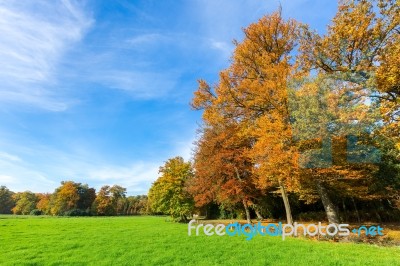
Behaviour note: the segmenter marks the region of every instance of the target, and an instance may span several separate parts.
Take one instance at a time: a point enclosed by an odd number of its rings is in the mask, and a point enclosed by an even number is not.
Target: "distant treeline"
[[[104,186],[96,193],[95,189],[90,187],[86,184],[77,183],[72,181],[63,181],[60,186],[52,193],[34,193],[30,191],[20,192],[15,193],[11,191],[5,186],[0,187],[0,214],[37,215],[45,214],[47,215],[70,216],[86,216],[95,215],[104,216],[127,215],[136,215],[148,213],[148,201],[146,195],[132,196],[126,197],[126,189],[118,185],[108,186]]]

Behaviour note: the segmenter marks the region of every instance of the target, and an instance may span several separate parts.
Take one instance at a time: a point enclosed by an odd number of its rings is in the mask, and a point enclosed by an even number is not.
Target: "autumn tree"
[[[353,136],[364,138],[364,142],[355,141],[362,145],[371,145],[380,133],[393,138],[398,138],[398,114],[399,110],[397,77],[396,68],[396,48],[399,41],[399,7],[398,2],[389,0],[371,1],[346,0],[340,1],[338,11],[326,34],[322,36],[303,27],[300,50],[300,64],[305,72],[310,73],[311,68],[315,70],[318,77],[314,83],[308,83],[305,87],[313,86],[320,87],[322,79],[328,88],[324,96],[324,110],[314,115],[312,124],[305,123],[309,128],[315,126],[322,117],[326,118],[323,129],[313,136],[319,138],[320,143],[325,141],[325,156],[332,164],[334,154],[331,141],[336,138]],[[341,159],[335,161],[341,163],[327,167],[313,167],[311,171],[330,222],[338,222],[338,216],[331,200],[329,199],[326,186],[330,183],[338,187],[330,181],[344,179],[349,180],[371,180],[371,173],[377,168],[367,164],[378,162],[374,160],[360,160],[362,151],[348,150],[353,140],[347,139],[347,148],[344,144],[345,152],[341,154]],[[360,193],[352,189],[351,194],[368,196],[368,193]],[[377,117],[376,110],[380,110],[383,118]],[[353,163],[367,163],[362,168]],[[305,97],[316,97],[320,91],[313,95],[309,94]],[[324,116],[328,111],[330,117]],[[359,157],[355,160],[351,160],[355,157]],[[300,91],[305,91],[304,87]]]
[[[99,191],[93,203],[93,208],[95,212],[99,215],[111,216],[121,214],[123,214],[124,205],[124,201],[126,197],[126,189],[118,185],[108,186],[110,185],[104,185]]]
[[[351,85],[347,90],[357,96],[364,96],[369,97],[371,102],[376,103],[382,114],[382,120],[386,133],[398,140],[399,116],[400,107],[399,96],[399,70],[398,72],[400,53],[400,6],[397,0],[380,0],[376,1],[358,0],[341,0],[339,4],[338,11],[325,35],[320,35],[305,28],[302,34],[300,51],[304,70],[314,69],[323,74],[328,74],[337,80],[341,80],[344,86]]]
[[[62,181],[60,187],[56,189],[53,195],[51,213],[54,215],[63,215],[64,213],[77,207],[77,203],[79,199],[77,188],[74,183],[75,182],[69,181],[65,181],[67,182]]]
[[[297,143],[301,155],[299,161],[302,168],[299,183],[303,188],[310,185],[314,186],[325,208],[330,222],[339,222],[339,217],[335,205],[329,197],[329,186],[341,187],[343,197],[349,191],[355,196],[367,195],[360,190],[356,191],[355,185],[358,181],[357,189],[363,187],[365,193],[366,188],[365,182],[372,179],[373,164],[379,162],[380,154],[373,146],[371,133],[377,127],[376,123],[378,116],[376,110],[366,103],[362,97],[356,97],[352,100],[353,95],[349,95],[340,82],[330,77],[323,76],[296,83],[291,93],[291,116],[294,139]],[[309,202],[315,199],[313,193],[304,189],[302,195]],[[348,181],[349,187],[343,187],[344,179]]]
[[[16,214],[28,215],[31,211],[35,209],[38,200],[37,196],[33,193],[29,191],[24,191],[26,192],[20,192],[13,194],[13,198],[15,202],[15,206],[12,210],[13,213]]]
[[[8,214],[12,213],[12,208],[14,207],[15,203],[13,199],[13,194],[15,194],[11,191],[5,186],[0,186],[0,214]]]
[[[94,212],[98,215],[115,215],[115,209],[114,209],[111,201],[110,186],[106,185],[107,186],[102,186],[98,192],[95,201],[93,202],[93,206]]]
[[[176,220],[185,222],[191,216],[193,208],[193,200],[185,188],[185,184],[189,178],[193,175],[193,170],[190,162],[185,162],[182,157],[174,157],[174,158],[167,160],[164,165],[160,167],[159,172],[161,175],[152,185],[149,191],[148,196],[150,205],[153,212],[168,214]]]
[[[116,214],[119,215],[124,213],[124,205],[126,197],[126,188],[124,188],[118,185],[115,185],[110,188],[112,203],[116,211]]]
[[[285,205],[288,223],[292,222],[288,197],[285,190],[295,188],[293,181],[297,166],[297,156],[292,137],[288,104],[288,81],[299,74],[296,70],[292,56],[298,37],[299,23],[293,20],[284,20],[279,11],[262,18],[257,22],[244,29],[245,39],[240,43],[235,41],[236,47],[232,57],[232,62],[229,68],[221,72],[219,83],[213,88],[203,81],[199,82],[199,87],[195,94],[192,104],[196,109],[204,109],[203,119],[206,124],[214,124],[230,122],[240,124],[239,134],[242,138],[252,139],[247,155],[252,161],[252,172],[256,178],[252,180],[261,189],[268,189],[279,186]]]
[[[54,215],[63,215],[67,212],[76,209],[83,211],[89,211],[90,208],[94,199],[95,191],[93,188],[89,188],[87,184],[76,183],[72,181],[62,181],[60,187],[56,189],[51,198],[51,213]]]
[[[51,196],[53,196],[49,193],[39,193],[37,194],[38,200],[36,207],[39,210],[44,214],[51,214]]]
[[[127,197],[125,203],[124,214],[129,215],[149,214],[148,205],[148,197],[145,195],[140,195],[136,196],[131,196]]]
[[[215,203],[225,207],[230,206],[242,205],[247,221],[251,223],[250,208],[254,210],[258,218],[262,219],[261,211],[258,202],[263,193],[255,187],[252,171],[253,163],[246,153],[252,144],[252,139],[241,135],[240,125],[236,123],[222,123],[220,124],[204,126],[202,133],[198,141],[194,159],[195,175],[189,179],[187,186],[189,191],[194,197],[197,207],[205,206],[206,204]]]
[[[90,188],[87,184],[76,183],[77,191],[77,192],[79,196],[79,199],[77,203],[77,209],[79,209],[85,211],[90,212],[91,207],[96,197],[96,192],[94,188]]]

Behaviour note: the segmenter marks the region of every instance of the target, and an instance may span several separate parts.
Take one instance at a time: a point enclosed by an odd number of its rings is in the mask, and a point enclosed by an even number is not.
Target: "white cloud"
[[[100,185],[96,188],[99,189],[101,185],[110,184],[117,184],[127,188],[127,191],[131,193],[133,192],[146,195],[151,183],[159,177],[158,171],[160,166],[162,162],[137,162],[127,166],[118,166],[112,165],[106,166],[102,166],[98,168],[94,168],[88,171],[88,183],[95,182]]]
[[[140,98],[144,99],[162,97],[175,86],[179,79],[179,73],[172,71],[159,72],[139,71],[131,70],[133,71],[124,70],[120,71],[116,70],[111,70],[107,71],[98,71],[97,73],[93,73],[91,79],[95,82],[100,83],[110,88],[115,89],[123,90],[131,93],[134,98]]]
[[[17,180],[13,177],[5,175],[0,175],[0,184],[12,184],[16,183]]]
[[[74,154],[68,154],[53,150],[41,150],[41,160],[46,160],[46,163],[42,163],[39,170],[35,164],[14,160],[9,160],[8,156],[0,157],[0,185],[5,185],[14,191],[21,191],[30,190],[36,192],[53,192],[55,188],[59,186],[61,181],[66,180],[72,180],[78,182],[87,183],[98,190],[102,186],[116,184],[126,187],[129,194],[146,194],[151,184],[158,176],[158,172],[159,166],[163,164],[162,160],[145,162],[138,161],[125,165],[121,165],[108,163],[103,160],[93,160],[85,159],[78,155]],[[43,157],[54,156],[47,159]]]
[[[190,157],[193,139],[191,138],[186,141],[177,141],[171,140],[171,144],[170,152],[159,156],[155,156],[147,160],[134,159],[122,162],[112,161],[107,156],[107,154],[101,154],[91,149],[63,151],[50,147],[31,143],[27,146],[12,145],[8,143],[8,148],[13,150],[16,154],[11,154],[7,152],[0,152],[0,185],[5,185],[15,192],[29,190],[36,192],[53,192],[55,188],[59,186],[61,181],[66,180],[72,180],[76,182],[87,183],[98,190],[104,185],[110,185],[117,184],[127,188],[128,194],[147,194],[152,182],[156,180],[159,175],[158,170],[164,163],[168,159],[175,156],[183,156],[187,161]]]
[[[0,150],[0,160],[15,161],[21,161],[21,160],[18,156],[14,155],[4,152],[1,152]]]
[[[232,43],[230,44],[226,42],[222,41],[219,41],[211,40],[211,47],[222,52],[222,54],[224,58],[228,58],[231,54],[234,48],[234,46]]]
[[[12,190],[17,192],[21,191],[30,190],[36,192],[43,192],[52,191],[58,183],[54,181],[47,178],[43,173],[39,172],[33,167],[23,163],[15,161],[10,162],[5,162],[0,159],[0,185],[5,185]]]
[[[95,168],[89,171],[87,178],[100,181],[113,181],[111,180],[120,181],[125,181],[129,179],[135,180],[135,182],[144,181],[149,181],[154,180],[157,176],[158,169],[159,165],[158,164],[139,162],[128,166],[123,167],[119,166],[102,166],[99,168]]]
[[[131,38],[125,41],[130,45],[135,46],[145,45],[147,44],[158,43],[170,39],[166,36],[158,33],[145,33],[147,34],[138,35]]]
[[[66,180],[72,180],[77,182],[86,183],[99,190],[101,186],[117,184],[127,188],[128,194],[147,194],[149,188],[159,175],[159,167],[163,165],[166,160],[175,156],[181,156],[186,160],[190,160],[194,139],[191,135],[189,139],[183,140],[170,140],[171,145],[170,152],[150,159],[145,161],[132,159],[126,162],[113,162],[105,156],[93,150],[86,149],[83,151],[78,150],[62,151],[45,146],[32,144],[22,147],[15,145],[8,145],[8,148],[13,149],[17,155],[4,152],[0,152],[0,185],[5,185],[14,191],[21,191],[30,190],[36,192],[53,192],[55,188],[59,186],[61,181]],[[35,157],[36,161],[32,161],[31,156]]]
[[[33,2],[23,1],[0,1],[0,63],[0,101],[4,103],[22,103],[56,111],[64,110],[67,104],[58,96],[59,92],[54,89],[57,82],[57,66],[68,49],[81,39],[93,21],[84,13],[83,7],[78,2],[66,0],[62,1],[37,1]],[[52,90],[48,89],[52,85]]]

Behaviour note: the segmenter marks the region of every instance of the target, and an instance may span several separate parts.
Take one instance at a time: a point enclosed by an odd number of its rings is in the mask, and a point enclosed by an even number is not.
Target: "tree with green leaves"
[[[15,194],[11,191],[5,186],[0,186],[0,214],[10,214],[12,213],[12,209],[15,205],[15,203],[13,199],[13,194]]]
[[[72,181],[61,181],[61,186],[56,189],[51,198],[51,213],[54,215],[63,215],[68,212],[74,210],[79,210],[82,212],[89,212],[92,204],[95,198],[95,189],[91,188],[86,184],[76,183]]]
[[[292,98],[297,106],[292,109],[292,117],[295,122],[294,129],[302,147],[310,146],[312,150],[302,155],[308,155],[308,170],[305,179],[313,179],[328,216],[330,222],[338,222],[338,215],[335,210],[334,203],[328,198],[329,190],[340,191],[341,195],[366,199],[375,197],[370,189],[377,180],[373,181],[373,175],[382,165],[377,152],[373,153],[373,146],[383,149],[383,142],[399,142],[399,76],[398,71],[400,19],[400,6],[397,0],[381,0],[377,1],[359,0],[341,0],[336,14],[324,35],[313,32],[303,25],[301,34],[298,65],[313,78],[310,82],[303,83],[299,88],[295,88],[297,94],[302,94],[303,100]],[[339,142],[335,150],[334,140]]]
[[[36,205],[38,201],[38,199],[34,192],[26,191],[25,192],[21,192],[13,194],[13,198],[15,202],[15,206],[12,210],[14,214],[19,214],[26,215],[30,214],[32,210],[36,209]]]
[[[104,185],[99,191],[93,203],[93,211],[99,215],[106,216],[110,216],[124,214],[124,204],[126,197],[126,189],[118,185],[108,186],[110,185]]]
[[[124,203],[124,215],[134,215],[147,214],[149,213],[148,206],[148,197],[145,195],[138,195],[136,196],[130,196],[125,199]]]
[[[192,166],[190,162],[185,162],[182,157],[176,157],[168,160],[159,170],[161,175],[152,185],[149,191],[148,197],[152,211],[156,213],[162,213],[171,215],[175,220],[179,221],[186,222],[191,214],[194,206],[193,199],[185,189],[185,185],[187,181],[193,174]]]

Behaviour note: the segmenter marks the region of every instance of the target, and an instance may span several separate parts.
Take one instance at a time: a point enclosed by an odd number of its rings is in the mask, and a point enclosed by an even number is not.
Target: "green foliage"
[[[12,213],[12,209],[15,205],[15,203],[12,196],[13,196],[14,193],[11,191],[5,186],[0,186],[0,214],[10,214]]]
[[[110,186],[107,185],[102,187],[98,193],[94,202],[92,208],[97,215],[108,216],[119,215],[124,214],[125,205],[126,199],[126,189],[118,185]]]
[[[43,214],[41,210],[37,209],[35,209],[31,211],[30,214],[31,215],[33,215],[38,216]]]
[[[51,197],[50,203],[51,207],[51,213],[54,215],[63,215],[67,212],[75,209],[79,209],[85,211],[90,209],[93,202],[95,198],[95,189],[91,188],[86,184],[76,183],[72,181],[61,181],[61,186],[57,188]]]
[[[19,214],[26,215],[30,214],[30,212],[36,208],[36,203],[37,205],[38,200],[37,196],[33,193],[29,191],[24,191],[26,192],[20,192],[13,195],[13,199],[15,200],[16,204],[14,208],[12,210],[14,214]]]
[[[370,187],[370,192],[374,194],[378,194],[382,198],[388,197],[391,201],[394,208],[400,209],[400,154],[392,141],[386,139],[380,142],[380,150],[382,153],[382,159],[380,163],[377,171],[373,173],[373,182]]]
[[[90,187],[86,184],[83,185],[79,183],[77,185],[77,190],[79,197],[79,199],[77,203],[77,209],[84,210],[90,210],[91,207],[96,197],[96,192],[94,188],[88,188]]]
[[[69,210],[65,212],[64,211],[64,216],[91,216],[90,211],[87,211],[79,209],[71,209],[73,210]]]
[[[176,221],[186,221],[191,214],[194,207],[194,203],[192,198],[185,189],[185,183],[193,174],[193,170],[190,162],[186,162],[180,157],[175,157],[167,161],[164,166],[160,167],[160,173],[162,174],[152,185],[149,192],[149,199],[151,208],[154,213],[162,213],[171,215]]]
[[[150,213],[147,195],[140,195],[136,196],[131,196],[126,198],[124,202],[124,211],[123,215],[131,215],[148,214]]]

